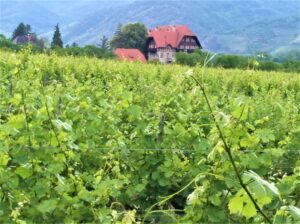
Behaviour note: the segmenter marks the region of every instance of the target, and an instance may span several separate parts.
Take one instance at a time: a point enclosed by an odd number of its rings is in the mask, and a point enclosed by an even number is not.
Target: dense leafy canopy
[[[239,69],[251,69],[267,71],[272,71],[295,72],[300,73],[300,60],[294,58],[292,54],[291,57],[285,57],[284,60],[278,61],[277,62],[276,58],[272,58],[266,55],[261,54],[250,56],[233,55],[221,54],[216,54],[213,59],[206,65],[212,67],[220,67],[230,69],[238,68]],[[212,57],[214,55],[211,53],[197,50],[191,53],[180,52],[176,53],[176,63],[183,65],[196,66],[197,64],[201,65],[205,64],[207,59]]]
[[[22,36],[27,35],[31,32],[31,26],[28,24],[25,25],[25,24],[21,22],[16,28],[13,33],[12,35],[12,39],[14,39],[18,36]]]
[[[156,223],[264,223],[265,221],[238,182],[202,93],[190,77],[191,73],[197,77],[205,87],[217,120],[230,147],[239,172],[254,198],[266,215],[275,223],[294,223],[299,220],[300,174],[299,150],[300,146],[300,76],[293,74],[215,69],[196,68],[192,71],[186,72],[190,68],[174,65],[147,65],[85,58],[33,55],[23,52],[17,54],[0,52],[0,223],[133,223],[141,221]]]
[[[141,50],[142,52],[145,51],[145,47],[147,38],[148,37],[148,33],[147,29],[145,25],[141,23],[134,23],[130,24],[127,24],[123,26],[117,28],[115,35],[112,39],[110,43],[111,43],[112,48],[133,48]]]
[[[4,35],[0,34],[0,48],[3,50],[13,50],[15,51],[20,49],[20,46],[17,45],[12,42],[14,41],[11,41],[11,39],[5,37]]]

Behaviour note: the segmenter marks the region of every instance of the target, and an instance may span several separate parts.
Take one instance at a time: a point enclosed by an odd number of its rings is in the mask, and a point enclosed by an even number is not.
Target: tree
[[[37,44],[36,42],[37,46],[38,46],[42,49],[46,48],[46,47],[48,40],[45,38],[37,38]]]
[[[122,26],[121,32],[113,37],[113,38],[110,43],[113,49],[114,48],[134,48],[139,49],[144,52],[148,34],[147,29],[145,25],[141,23],[131,23],[133,24],[128,24],[124,26]]]
[[[117,36],[121,34],[121,32],[123,25],[120,23],[119,23],[116,30],[114,34],[114,36]]]
[[[0,49],[7,49],[16,50],[14,51],[19,50],[20,47],[17,45],[13,43],[11,39],[7,38],[2,34],[0,34]]]
[[[26,26],[23,22],[21,22],[14,31],[12,35],[12,39],[14,39],[18,36],[23,36],[29,34],[29,33],[31,30],[31,26],[27,24]]]
[[[26,31],[26,34],[29,34],[31,31],[31,26],[28,24],[27,23],[25,27]]]
[[[59,25],[57,24],[55,27],[55,29],[51,45],[51,48],[60,47],[58,48],[63,48],[63,43],[61,38],[61,34],[59,29]]]
[[[287,61],[283,63],[283,68],[284,66],[285,71],[290,72],[295,72],[300,73],[300,61],[298,60],[290,60],[288,61]]]
[[[78,47],[78,44],[75,42],[74,41],[71,45],[71,47]]]
[[[101,38],[99,47],[102,49],[106,50],[109,49],[109,40],[108,39],[105,35]]]

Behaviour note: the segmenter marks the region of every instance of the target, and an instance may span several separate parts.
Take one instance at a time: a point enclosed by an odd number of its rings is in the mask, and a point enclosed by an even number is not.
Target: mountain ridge
[[[29,10],[37,14],[40,21],[33,21],[34,17],[22,13],[20,5],[13,12],[5,11],[1,14],[5,19],[0,19],[0,32],[7,34],[12,32],[14,27],[23,17],[23,22],[29,23],[38,34],[47,37],[50,41],[54,25],[59,22],[65,44],[78,43],[82,45],[99,43],[101,36],[105,35],[111,38],[119,23],[125,24],[132,22],[143,22],[149,29],[159,25],[186,24],[197,34],[205,50],[224,53],[250,54],[260,51],[272,52],[281,47],[298,47],[298,43],[292,44],[300,34],[300,1],[296,0],[267,0],[263,1],[257,0],[244,1],[240,0],[215,1],[201,0],[172,1],[142,0],[110,1],[106,0],[94,1],[80,0],[74,3],[68,1],[65,9],[56,2],[17,0],[24,3]],[[4,8],[1,3],[1,13]],[[41,16],[39,16],[38,10],[41,10]],[[10,11],[14,8],[10,5]]]

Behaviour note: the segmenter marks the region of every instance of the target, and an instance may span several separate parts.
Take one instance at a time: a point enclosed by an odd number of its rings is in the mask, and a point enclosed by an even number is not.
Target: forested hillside
[[[105,35],[111,37],[119,23],[138,22],[143,22],[150,28],[160,25],[177,24],[187,24],[197,34],[205,49],[210,51],[231,53],[250,54],[260,51],[272,52],[279,48],[286,50],[299,48],[299,43],[294,40],[299,36],[300,24],[300,18],[299,13],[300,5],[298,0],[265,1],[255,0],[247,1],[239,0],[217,1],[197,1],[193,0],[179,1],[138,0],[114,1],[69,1],[60,5],[55,2],[31,1],[18,0],[18,3],[12,3],[17,0],[1,2],[1,23],[0,32],[7,34],[11,33],[13,28],[21,21],[31,24],[39,34],[49,37],[54,26],[58,21],[61,25],[65,43],[93,44],[98,43],[101,36]]]

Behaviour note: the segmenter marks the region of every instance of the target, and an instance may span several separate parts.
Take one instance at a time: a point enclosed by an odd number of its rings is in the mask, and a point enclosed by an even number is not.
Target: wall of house
[[[148,58],[147,56],[148,60],[154,60],[159,59],[158,56],[157,52],[148,52],[148,56],[147,54]]]
[[[175,59],[176,49],[174,49],[170,47],[166,48],[159,48],[157,51],[158,57],[161,63],[170,63],[175,61]]]
[[[157,60],[157,59],[162,63],[170,63],[175,61],[175,59],[176,49],[170,48],[158,48],[156,52],[148,52],[148,60]]]
[[[177,49],[173,48],[169,45],[165,48],[156,48],[155,42],[153,40],[149,41],[148,46],[148,51],[147,56],[148,60],[158,60],[162,63],[168,63],[175,62],[175,59],[176,51],[182,51],[190,53],[194,51],[195,49],[199,49],[200,47],[197,42],[195,37],[191,37],[185,36],[182,40]]]

